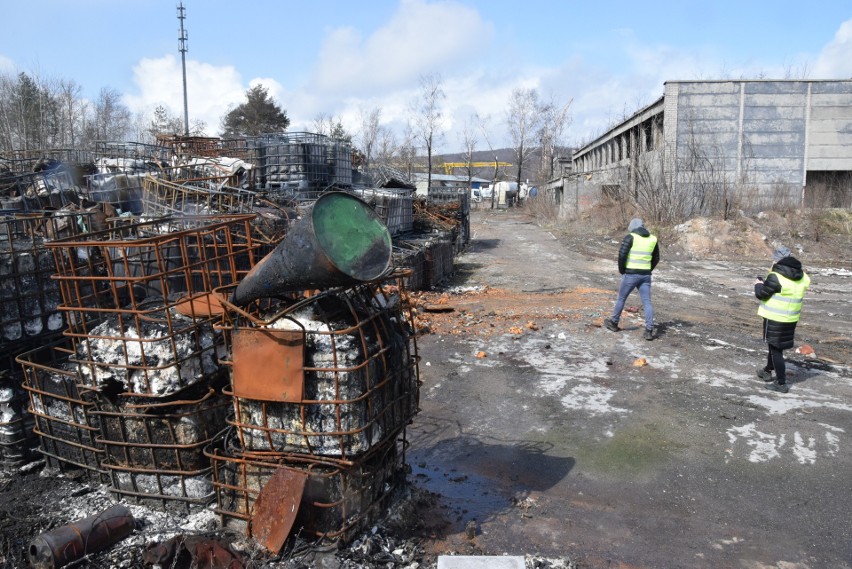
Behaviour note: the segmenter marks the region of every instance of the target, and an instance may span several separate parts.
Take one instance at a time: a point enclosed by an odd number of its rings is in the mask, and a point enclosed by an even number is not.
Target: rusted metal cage
[[[372,206],[385,224],[392,235],[397,235],[411,231],[413,227],[413,196],[410,190],[379,189],[374,188],[370,189],[353,189],[353,193]]]
[[[429,288],[427,282],[426,259],[425,252],[420,248],[416,247],[409,243],[399,240],[393,249],[392,260],[394,268],[405,270],[403,279],[403,283],[406,290],[423,290]]]
[[[53,148],[49,149],[11,150],[5,150],[0,157],[0,163],[14,173],[22,173],[33,172],[39,169],[39,164],[51,161],[60,162],[66,164],[83,164],[92,162],[92,153],[88,150],[65,148]]]
[[[79,188],[75,183],[70,172],[65,169],[59,169],[0,176],[0,206],[5,210],[39,211],[49,208],[57,209],[78,201]]]
[[[99,420],[91,414],[95,406],[96,394],[92,391],[78,388],[78,376],[75,365],[70,362],[71,350],[70,340],[65,339],[19,355],[17,359],[22,368],[24,377],[23,388],[29,393],[29,412],[34,418],[34,432],[39,438],[39,451],[44,457],[48,466],[62,471],[81,469],[98,482],[106,482],[106,472],[99,466],[105,455],[103,447],[97,440],[100,433]]]
[[[255,192],[239,188],[220,185],[215,189],[201,186],[198,180],[185,183],[177,183],[149,176],[143,180],[143,210],[146,216],[165,216],[177,214],[208,215],[250,213],[253,209],[257,196]]]
[[[149,160],[165,160],[169,158],[171,154],[170,148],[162,145],[125,141],[96,141],[94,154],[98,157],[119,158],[127,158]]]
[[[395,254],[400,253],[394,260],[399,260],[400,266],[409,267],[414,271],[411,277],[416,279],[410,288],[414,290],[417,284],[421,290],[431,290],[451,275],[453,270],[455,253],[451,232],[446,231],[425,236],[410,236],[396,241]],[[402,253],[402,251],[409,251],[409,253]],[[420,276],[414,276],[419,272]]]
[[[111,488],[114,493],[165,506],[174,502],[191,506],[208,504],[212,499],[209,461],[203,450],[225,426],[225,418],[231,402],[210,386],[205,391],[169,401],[153,400],[149,398],[121,397],[117,398],[99,397],[97,409],[91,413],[100,421],[102,435],[97,439],[107,453],[101,466],[109,472]]]
[[[221,517],[223,526],[244,529],[249,537],[258,531],[252,525],[257,498],[272,476],[280,469],[304,475],[306,482],[292,531],[304,537],[321,540],[347,542],[376,520],[389,503],[404,478],[405,448],[406,442],[403,431],[394,433],[393,437],[351,466],[335,465],[313,462],[308,458],[269,456],[264,459],[243,453],[227,431],[223,436],[224,442],[209,446],[205,452],[211,460],[217,502],[216,511]]]
[[[86,176],[86,183],[82,193],[90,201],[108,204],[117,210],[118,214],[129,214],[138,215],[143,213],[142,200],[143,192],[142,183],[146,176],[147,172],[114,172],[106,171]]]
[[[56,271],[53,254],[44,247],[48,241],[79,235],[89,230],[92,216],[91,212],[65,211],[34,213],[18,213],[5,217],[0,217],[0,348],[7,343],[37,338],[61,331],[65,326],[65,319],[60,309],[60,290],[52,276]]]
[[[268,310],[273,304],[266,300],[256,301],[246,309],[239,309],[224,299],[226,343],[231,359],[223,361],[231,368],[231,389],[225,392],[234,396],[234,413],[229,422],[235,429],[245,453],[307,454],[321,460],[350,464],[360,456],[383,443],[411,421],[419,407],[419,381],[416,346],[410,315],[403,306],[398,275],[392,281],[374,282],[346,289],[322,293],[276,311]],[[220,289],[219,293],[225,299],[228,294]]]
[[[252,240],[251,215],[165,218],[149,222],[131,223],[77,238],[57,240],[46,244],[54,253],[63,311],[67,313],[70,324],[65,333],[72,338],[83,385],[97,390],[112,389],[142,396],[168,395],[192,384],[201,383],[218,373],[222,344],[212,325],[214,317],[197,305],[215,288],[237,282],[254,266],[256,243]]]
[[[170,164],[161,166],[158,172],[152,174],[154,177],[181,184],[188,184],[201,188],[216,190],[224,187],[249,188],[254,185],[254,176],[255,170],[252,164],[241,159],[228,157],[212,157],[208,155],[178,158],[173,158]]]

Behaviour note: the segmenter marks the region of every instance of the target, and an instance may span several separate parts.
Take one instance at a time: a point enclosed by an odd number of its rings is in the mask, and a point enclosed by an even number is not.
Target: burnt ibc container
[[[97,440],[100,435],[100,423],[92,413],[96,402],[96,392],[78,387],[79,379],[75,365],[69,360],[72,353],[70,341],[65,337],[54,342],[24,353],[17,357],[23,373],[23,387],[29,395],[29,411],[34,421],[33,431],[39,441],[38,450],[45,459],[48,467],[63,472],[82,471],[93,481],[106,482],[105,472],[100,466],[105,454],[103,447]]]
[[[208,386],[194,386],[177,395],[155,398],[101,394],[92,415],[100,422],[101,434],[96,441],[106,450],[102,468],[108,472],[112,493],[166,509],[177,506],[186,509],[202,507],[210,502],[213,496],[210,474],[210,463],[203,450],[225,426],[225,417],[230,407],[230,400],[222,395],[218,385],[214,383]]]
[[[251,224],[254,214],[228,216],[171,218],[142,222],[131,222],[76,238],[57,240],[46,245],[54,252],[62,301],[61,308],[68,316],[70,325],[66,333],[72,340],[82,384],[92,389],[121,392],[141,396],[167,396],[195,384],[203,384],[220,371],[218,361],[222,347],[219,333],[213,328],[214,316],[196,308],[216,287],[237,282],[254,266],[257,244],[253,241]]]

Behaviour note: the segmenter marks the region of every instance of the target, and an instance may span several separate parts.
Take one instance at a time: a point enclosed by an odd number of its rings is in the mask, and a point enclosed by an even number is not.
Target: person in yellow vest
[[[653,341],[654,335],[654,311],[651,299],[651,291],[652,273],[659,260],[659,249],[656,236],[652,235],[644,226],[642,218],[633,218],[628,225],[628,234],[623,239],[619,250],[618,265],[619,271],[622,277],[618,293],[618,297],[611,316],[603,321],[607,329],[615,332],[619,330],[618,324],[627,298],[634,289],[638,289],[643,304],[645,323],[644,339]]]
[[[800,261],[791,255],[789,249],[783,246],[776,249],[773,255],[774,264],[765,279],[758,278],[754,284],[754,294],[761,301],[757,312],[763,319],[763,338],[768,346],[767,364],[757,370],[757,376],[766,383],[766,387],[776,392],[785,393],[789,391],[786,379],[786,369],[782,350],[793,348],[796,325],[799,320],[804,296],[810,284],[810,279],[803,269]]]

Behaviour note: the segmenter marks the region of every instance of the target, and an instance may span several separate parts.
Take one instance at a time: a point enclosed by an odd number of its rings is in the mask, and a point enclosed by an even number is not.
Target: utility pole
[[[189,136],[188,109],[187,89],[186,70],[186,61],[187,43],[188,35],[184,28],[184,20],[186,16],[184,7],[181,1],[177,9],[179,22],[180,20],[179,50],[181,54],[182,63],[183,85],[184,119],[185,136]]]

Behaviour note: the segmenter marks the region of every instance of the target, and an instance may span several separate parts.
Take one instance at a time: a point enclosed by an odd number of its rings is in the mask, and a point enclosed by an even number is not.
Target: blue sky
[[[496,146],[506,145],[505,111],[510,93],[516,87],[535,87],[543,98],[571,104],[572,121],[564,142],[575,145],[598,135],[613,122],[661,96],[665,80],[744,78],[852,79],[852,3],[847,0],[822,0],[807,7],[800,1],[718,0],[691,1],[449,0],[300,0],[184,0],[188,38],[187,68],[190,117],[206,121],[209,134],[217,134],[221,115],[244,100],[246,90],[259,82],[266,86],[292,120],[291,130],[308,130],[319,113],[339,117],[351,132],[358,131],[360,113],[379,107],[384,125],[401,131],[422,74],[441,73],[446,93],[444,135],[440,150],[458,150],[461,126],[473,111],[487,118]],[[26,72],[44,79],[74,79],[92,99],[103,86],[119,90],[133,112],[150,113],[157,104],[167,105],[176,116],[184,113],[178,37],[177,0],[5,0],[3,12],[5,24],[0,47],[0,72]]]

